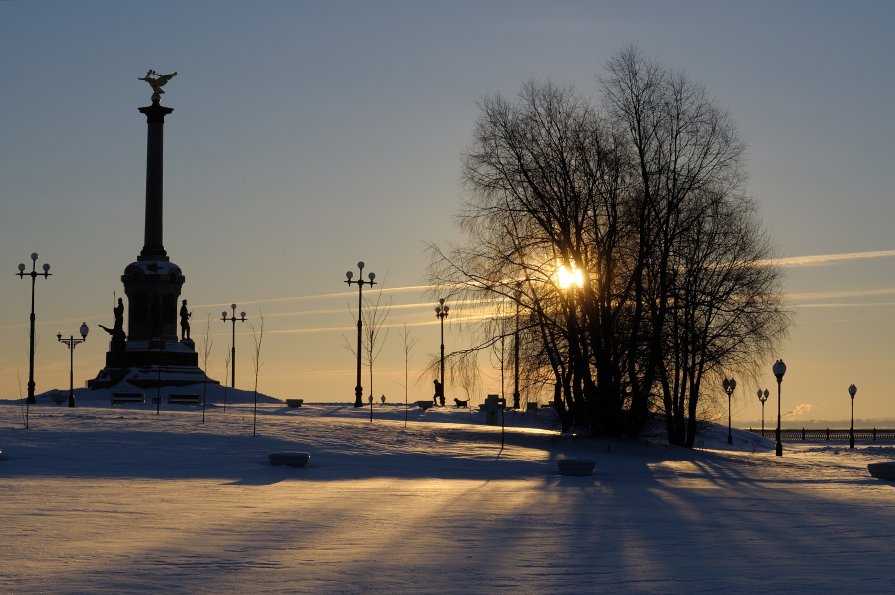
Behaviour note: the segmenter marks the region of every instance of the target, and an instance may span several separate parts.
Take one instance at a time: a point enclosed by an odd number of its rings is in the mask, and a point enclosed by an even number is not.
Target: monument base
[[[128,341],[124,351],[109,351],[106,355],[106,365],[94,379],[87,381],[88,388],[95,389],[108,388],[125,381],[132,385],[144,388],[160,386],[183,386],[205,382],[219,384],[218,381],[208,378],[198,366],[198,355],[194,349],[194,343],[188,339],[181,341],[163,341],[154,339],[146,341]]]

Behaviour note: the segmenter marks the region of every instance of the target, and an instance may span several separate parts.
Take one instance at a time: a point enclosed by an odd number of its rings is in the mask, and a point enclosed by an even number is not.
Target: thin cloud
[[[880,251],[872,251],[830,254],[811,255],[779,258],[760,261],[756,263],[760,266],[802,267],[821,266],[849,261],[874,259],[895,257],[895,250],[884,250]]]
[[[827,303],[805,304],[794,304],[796,308],[810,309],[819,308],[861,308],[884,307],[890,307],[895,306],[895,302],[873,302],[869,303]]]
[[[814,292],[804,292],[787,294],[786,299],[795,302],[802,301],[829,300],[848,299],[887,296],[895,295],[895,288],[881,288],[877,289],[853,290],[818,291]]]

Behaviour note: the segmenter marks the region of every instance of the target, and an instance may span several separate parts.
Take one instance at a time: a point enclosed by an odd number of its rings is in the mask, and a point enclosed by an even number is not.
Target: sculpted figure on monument
[[[138,80],[146,81],[152,88],[153,92],[152,97],[152,101],[156,102],[160,102],[160,95],[166,92],[161,88],[177,74],[177,72],[165,75],[159,75],[155,70],[149,69],[144,77],[138,77]]]
[[[189,320],[191,317],[191,312],[187,308],[187,299],[182,300],[182,305],[179,312],[180,316],[180,322],[182,339],[190,339],[190,327]]]
[[[123,302],[122,298],[118,298],[117,304],[113,310],[114,314],[114,330],[119,331],[123,331],[123,317],[124,309]]]
[[[124,308],[122,298],[118,298],[117,306],[113,309],[115,322],[114,323],[114,328],[109,328],[103,325],[97,325],[111,335],[111,352],[118,353],[125,351],[126,341],[126,336],[123,330],[123,316]]]

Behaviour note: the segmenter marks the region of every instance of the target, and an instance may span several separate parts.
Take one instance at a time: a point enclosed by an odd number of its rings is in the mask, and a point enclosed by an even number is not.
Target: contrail
[[[757,261],[755,265],[764,266],[772,265],[784,267],[797,267],[820,266],[847,261],[876,259],[881,258],[895,257],[895,250],[883,250],[881,251],[872,251],[830,254],[811,255],[779,258]]]
[[[791,301],[814,300],[829,300],[849,298],[856,298],[886,296],[895,295],[895,288],[879,288],[881,289],[824,291],[793,293],[786,296],[787,300]]]
[[[252,299],[239,301],[240,304],[251,304],[316,300],[351,297],[356,296],[356,292],[348,290],[344,291],[302,296],[290,296]],[[384,288],[380,291],[384,293],[391,293],[416,292],[428,290],[433,288],[433,286],[425,285],[419,285],[415,286],[410,286],[391,288]],[[195,305],[196,308],[229,307],[230,303],[216,303]]]

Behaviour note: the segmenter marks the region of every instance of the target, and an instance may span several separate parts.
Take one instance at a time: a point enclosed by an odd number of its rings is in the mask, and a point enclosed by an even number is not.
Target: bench
[[[113,392],[111,396],[111,405],[119,404],[138,403],[144,403],[144,394],[135,392]]]
[[[556,462],[561,475],[572,476],[587,476],[592,475],[595,465],[595,461],[587,459],[575,459],[570,458],[566,459],[560,459]]]
[[[197,405],[201,404],[200,395],[196,394],[171,394],[168,398],[168,403],[174,405]]]
[[[281,451],[268,454],[268,458],[270,465],[285,465],[293,467],[302,467],[306,466],[310,458],[310,454],[306,452],[285,451]]]
[[[867,465],[869,473],[874,477],[891,481],[895,479],[895,462],[879,462],[875,463],[871,463]]]

